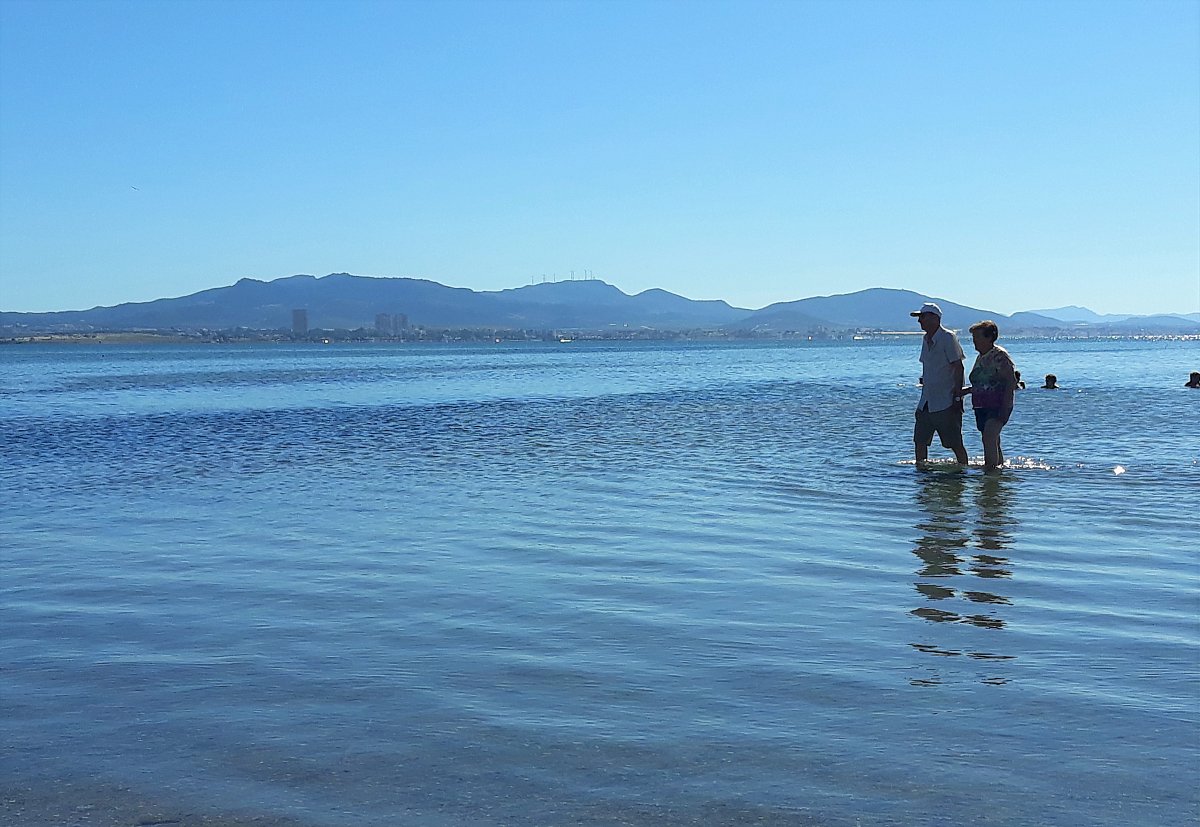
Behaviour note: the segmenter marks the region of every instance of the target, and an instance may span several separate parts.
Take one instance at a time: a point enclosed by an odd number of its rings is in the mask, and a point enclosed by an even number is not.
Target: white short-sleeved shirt
[[[926,337],[922,335],[922,348],[920,358],[922,365],[922,391],[917,409],[922,410],[927,403],[930,413],[950,408],[954,401],[955,382],[952,367],[955,362],[961,363],[964,359],[964,353],[954,333],[944,328],[939,328],[932,337],[932,342]]]

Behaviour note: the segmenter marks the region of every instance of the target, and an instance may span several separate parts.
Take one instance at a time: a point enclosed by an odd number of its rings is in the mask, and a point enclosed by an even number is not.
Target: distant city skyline
[[[74,310],[185,295],[237,281],[334,272],[417,278],[486,292],[589,273],[631,294],[654,288],[746,308],[879,287],[907,289],[1001,312],[1080,305],[1099,313],[1195,313],[1200,305],[1200,5],[1190,0],[1033,4],[1010,2],[451,2],[165,3],[123,0],[53,3],[0,0],[0,311]]]

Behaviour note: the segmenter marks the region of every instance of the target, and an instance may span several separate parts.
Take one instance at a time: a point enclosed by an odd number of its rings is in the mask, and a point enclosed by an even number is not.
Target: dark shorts
[[[962,433],[962,407],[959,402],[944,410],[933,412],[917,410],[914,432],[914,443],[927,446],[931,444],[934,433],[938,435],[942,445],[951,450],[963,446]]]
[[[977,429],[981,432],[983,431],[987,422],[993,419],[999,420],[1001,428],[1008,422],[1012,412],[1012,408],[975,408],[974,411],[976,419]]]

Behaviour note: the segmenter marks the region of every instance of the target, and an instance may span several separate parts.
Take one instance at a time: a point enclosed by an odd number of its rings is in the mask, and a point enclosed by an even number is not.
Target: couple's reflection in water
[[[1011,514],[1013,483],[1001,475],[971,475],[959,473],[931,473],[919,479],[916,498],[920,516],[913,551],[918,563],[914,585],[921,603],[910,613],[926,622],[920,640],[910,645],[918,651],[942,659],[963,657],[1000,666],[995,662],[1014,659],[1002,653],[1006,622],[1004,609],[1012,603],[1003,593],[1005,581],[1013,575],[1007,554],[1015,524]],[[925,676],[911,680],[913,685],[937,685],[944,681],[942,666],[930,661]],[[985,674],[980,678],[984,683],[1001,684],[1008,682],[1002,674]]]

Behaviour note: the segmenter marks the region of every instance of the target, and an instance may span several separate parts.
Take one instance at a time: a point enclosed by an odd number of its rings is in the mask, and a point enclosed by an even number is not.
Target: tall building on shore
[[[384,313],[378,313],[375,317],[375,329],[376,333],[384,336],[401,336],[407,328],[407,315],[399,313],[394,314]]]
[[[302,308],[292,310],[292,334],[298,336],[306,336],[308,332],[308,324],[307,309]]]

